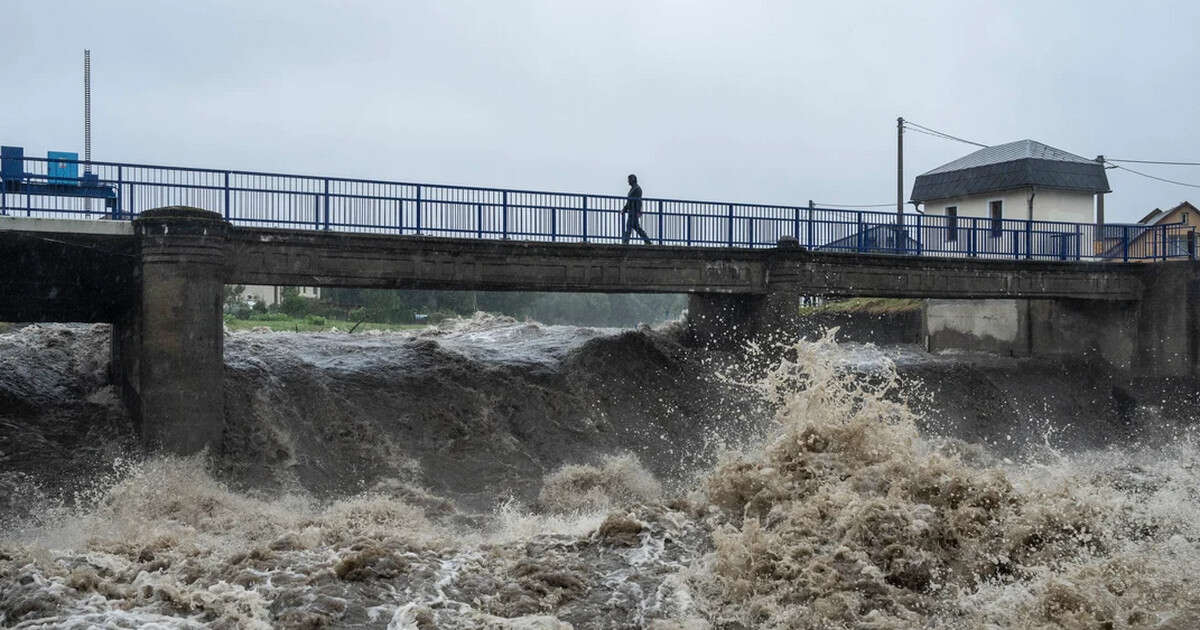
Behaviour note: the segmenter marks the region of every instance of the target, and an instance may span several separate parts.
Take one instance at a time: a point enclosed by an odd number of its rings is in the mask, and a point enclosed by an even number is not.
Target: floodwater
[[[378,335],[241,333],[226,338],[228,427],[220,451],[184,458],[141,455],[105,375],[105,328],[36,326],[0,335],[3,525],[0,535],[0,626],[23,628],[658,628],[1129,628],[1200,628],[1200,451],[1189,419],[1161,400],[1114,395],[1109,376],[1061,374],[1059,366],[836,343],[831,336],[764,353],[710,353],[680,345],[671,329],[625,331],[552,326],[479,318],[428,332]]]

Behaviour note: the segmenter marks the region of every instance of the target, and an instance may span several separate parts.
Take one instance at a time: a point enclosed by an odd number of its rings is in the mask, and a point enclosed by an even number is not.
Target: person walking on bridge
[[[629,174],[627,180],[630,186],[626,203],[622,209],[622,213],[625,219],[625,225],[622,240],[622,244],[628,244],[631,234],[635,231],[639,234],[647,245],[653,244],[647,234],[640,225],[639,220],[642,210],[642,189],[638,184],[636,174]]]

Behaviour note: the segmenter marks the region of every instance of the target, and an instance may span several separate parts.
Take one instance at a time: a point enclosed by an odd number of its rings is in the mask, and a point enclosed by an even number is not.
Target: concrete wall
[[[1139,301],[1103,301],[1062,298],[1050,300],[927,300],[924,309],[925,344],[930,351],[957,349],[1015,355],[1083,357],[1105,362],[1116,368],[1145,376],[1200,376],[1200,268],[1194,263],[1165,263],[1149,267],[1144,297]]]
[[[942,216],[948,206],[957,206],[959,217],[990,217],[989,203],[994,200],[1002,201],[1003,219],[1029,219],[1028,202],[1032,189],[1025,188],[985,194],[927,201],[924,205],[925,214]],[[1033,219],[1038,220],[1089,223],[1095,221],[1094,194],[1068,191],[1038,189],[1033,198]]]
[[[1191,375],[1200,377],[1200,264],[1193,262],[1165,262],[1146,266],[1146,293],[1140,305],[1140,315],[1137,319],[1137,351],[1134,369],[1142,373],[1169,376]]]
[[[1065,299],[1061,300],[1027,301],[1027,326],[1029,333],[1029,353],[1035,356],[1060,356],[1083,357],[1105,362],[1121,370],[1137,369],[1139,359],[1144,351],[1141,345],[1146,341],[1138,332],[1138,320],[1145,315],[1137,302],[1113,302],[1095,303],[1090,301]]]
[[[923,311],[925,334],[925,346],[931,353],[952,349],[990,352],[1007,355],[1024,355],[1029,353],[1028,316],[1028,300],[926,300]]]
[[[1141,315],[1138,302],[1104,302],[1089,300],[1058,299],[1054,300],[927,300],[924,309],[925,345],[931,352],[959,349],[1017,356],[1054,356],[1093,357],[1120,369],[1129,370],[1135,367],[1141,350],[1139,346],[1138,320]]]

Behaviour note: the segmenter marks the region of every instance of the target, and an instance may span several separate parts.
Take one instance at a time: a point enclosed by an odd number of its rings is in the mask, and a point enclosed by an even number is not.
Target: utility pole
[[[90,49],[85,49],[84,54],[84,173],[91,173],[91,118],[90,114],[91,88],[90,63]]]
[[[903,139],[904,119],[898,116],[897,121],[897,195],[896,202],[897,224],[899,229],[903,229],[904,221],[903,199],[904,193],[903,168]]]
[[[1096,221],[1099,233],[1096,235],[1097,240],[1101,239],[1103,235],[1103,227],[1105,222],[1104,209],[1104,193],[1098,191],[1096,201]],[[1099,155],[1096,159],[1103,170],[1105,163],[1105,159],[1103,155]]]

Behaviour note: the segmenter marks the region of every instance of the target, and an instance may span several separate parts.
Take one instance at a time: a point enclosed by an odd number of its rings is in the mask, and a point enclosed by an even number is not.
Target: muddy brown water
[[[817,339],[763,356],[708,352],[682,345],[674,328],[615,330],[542,325],[482,317],[423,332],[379,335],[239,333],[226,336],[227,431],[220,447],[202,457],[176,458],[139,454],[128,419],[107,380],[107,329],[102,326],[29,326],[0,336],[0,626],[28,628],[829,628],[1200,628],[1198,452],[1191,424],[1194,383],[1134,381],[1093,365],[962,355],[928,355],[911,346],[872,347]]]

